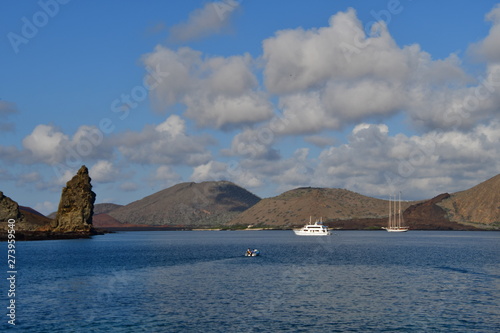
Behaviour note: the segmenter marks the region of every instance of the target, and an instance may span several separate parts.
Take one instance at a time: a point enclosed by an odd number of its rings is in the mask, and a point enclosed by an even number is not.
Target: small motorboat
[[[245,256],[252,257],[258,256],[260,255],[260,251],[256,249],[252,250],[248,249],[245,254]]]

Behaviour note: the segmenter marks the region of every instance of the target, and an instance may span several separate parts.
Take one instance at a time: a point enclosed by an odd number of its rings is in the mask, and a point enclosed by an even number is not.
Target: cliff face
[[[51,231],[60,233],[71,232],[90,232],[92,228],[92,220],[94,204],[96,195],[92,190],[91,180],[86,166],[82,166],[78,172],[71,180],[67,182],[66,187],[63,188],[59,205],[56,217],[52,225]]]
[[[0,190],[0,221],[2,222],[6,222],[10,219],[15,219],[17,223],[21,221],[20,220],[22,216],[20,212],[18,204],[14,201],[8,197],[6,197]]]
[[[17,232],[34,232],[42,228],[46,228],[50,226],[51,220],[31,208],[19,206],[18,203],[6,196],[0,191],[0,231],[3,231],[7,230],[7,223],[9,219],[13,219],[16,221],[15,226]]]
[[[447,199],[438,204],[447,211],[449,219],[460,223],[469,222],[480,223],[488,225],[495,225],[500,226],[500,174],[464,191],[454,193]]]

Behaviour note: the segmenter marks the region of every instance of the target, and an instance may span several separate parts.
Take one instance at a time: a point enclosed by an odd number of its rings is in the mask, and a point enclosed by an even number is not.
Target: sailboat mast
[[[401,192],[399,192],[399,196],[398,201],[399,205],[398,210],[398,228],[402,227],[401,226]]]
[[[392,214],[391,205],[391,195],[389,195],[389,212],[388,223],[388,227],[391,228],[391,212]]]
[[[398,207],[396,203],[396,196],[394,193],[394,202],[393,200],[392,205],[394,208],[394,217],[392,219],[392,225],[393,227],[397,227],[398,223],[398,211],[397,209]]]

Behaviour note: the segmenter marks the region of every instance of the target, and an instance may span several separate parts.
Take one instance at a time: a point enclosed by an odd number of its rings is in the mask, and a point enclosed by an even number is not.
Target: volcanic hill
[[[286,228],[302,226],[312,217],[314,219],[322,217],[325,224],[335,228],[357,229],[366,227],[365,221],[370,221],[369,226],[377,225],[381,226],[386,224],[388,213],[388,201],[369,197],[345,189],[329,188],[316,188],[306,187],[288,191],[275,197],[264,199],[238,216],[230,222],[230,225],[249,225],[271,227],[282,227]],[[401,202],[402,211],[413,203]]]
[[[239,214],[259,202],[260,198],[245,189],[227,181],[209,181],[200,183],[191,182],[178,184],[139,200],[113,210],[106,214],[124,224],[162,226],[213,227],[222,226]]]
[[[490,226],[500,227],[500,174],[499,174],[467,190],[451,194],[450,197],[437,204],[447,212],[447,217],[452,221],[460,223],[484,224]]]

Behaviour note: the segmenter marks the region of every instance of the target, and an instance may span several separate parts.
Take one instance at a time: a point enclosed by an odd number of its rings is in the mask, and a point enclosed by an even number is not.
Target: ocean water
[[[331,237],[298,237],[291,231],[159,231],[155,232],[126,232],[97,236],[91,239],[17,242],[16,329],[23,332],[500,332],[500,232],[438,232],[416,231],[399,234],[376,231],[339,231]],[[243,257],[247,247],[260,249],[260,257]],[[6,279],[2,279],[2,308],[7,307]],[[4,314],[0,329],[12,329]],[[2,251],[7,254],[6,243],[1,243]]]

